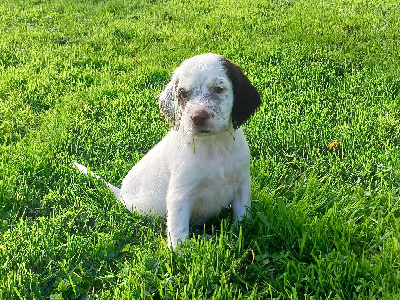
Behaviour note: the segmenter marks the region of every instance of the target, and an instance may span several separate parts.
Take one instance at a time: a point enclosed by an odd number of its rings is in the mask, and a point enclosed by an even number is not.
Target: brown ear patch
[[[234,129],[238,128],[252,116],[261,104],[260,96],[256,88],[252,85],[250,81],[244,74],[241,68],[235,64],[231,62],[225,58],[221,58],[221,62],[226,70],[228,77],[231,81],[233,88],[234,99],[232,111],[232,122]]]

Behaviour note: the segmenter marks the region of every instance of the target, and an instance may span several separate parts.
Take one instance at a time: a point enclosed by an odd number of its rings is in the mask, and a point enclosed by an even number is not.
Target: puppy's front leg
[[[251,199],[250,201],[251,193],[251,181],[250,176],[244,180],[240,185],[237,193],[232,204],[234,217],[234,224],[238,225],[238,224],[243,218],[246,214],[246,208],[250,208],[251,204]]]
[[[180,197],[174,199],[172,195],[167,195],[167,244],[175,249],[180,242],[184,242],[187,236],[189,236],[189,224],[191,212],[191,206],[189,201]]]

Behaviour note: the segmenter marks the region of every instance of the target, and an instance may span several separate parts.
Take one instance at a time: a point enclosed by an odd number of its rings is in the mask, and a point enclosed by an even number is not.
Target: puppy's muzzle
[[[194,113],[191,117],[191,118],[193,122],[194,126],[199,128],[203,127],[207,124],[207,120],[210,118],[210,114],[207,112],[203,110],[201,110],[194,112]]]

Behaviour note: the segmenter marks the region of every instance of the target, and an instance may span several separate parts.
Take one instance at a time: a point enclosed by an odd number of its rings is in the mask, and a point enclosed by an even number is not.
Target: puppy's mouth
[[[214,133],[212,130],[206,129],[195,129],[191,131],[191,135],[201,137],[203,137],[211,135]]]
[[[208,134],[212,132],[210,130],[202,129],[203,130],[199,130],[198,133],[203,134]]]

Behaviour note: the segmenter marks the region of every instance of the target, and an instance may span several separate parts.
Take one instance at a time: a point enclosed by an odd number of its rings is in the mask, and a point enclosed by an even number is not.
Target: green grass
[[[348,1],[277,0],[273,1],[192,1],[101,1],[22,1],[0,2],[0,299],[147,299],[151,298],[198,299],[399,299],[400,293],[400,6],[396,0]],[[195,237],[179,254],[168,249],[165,242],[165,219],[154,219],[127,212],[99,182],[88,180],[70,166],[77,159],[112,183],[119,184],[128,171],[169,129],[159,112],[156,97],[174,69],[186,58],[203,52],[216,52],[241,65],[262,95],[262,107],[244,128],[252,154],[252,218],[246,220],[239,231],[231,227],[231,213],[226,209],[204,228],[213,236],[209,241]],[[326,150],[332,142],[339,142],[330,150]]]

